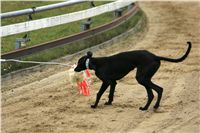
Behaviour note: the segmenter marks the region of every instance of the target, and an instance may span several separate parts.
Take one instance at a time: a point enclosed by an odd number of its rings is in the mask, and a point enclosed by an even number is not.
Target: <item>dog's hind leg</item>
[[[98,93],[97,92],[96,100],[94,105],[91,105],[91,108],[96,108],[102,95],[105,91],[109,85],[109,83],[107,82],[103,82],[101,87]]]
[[[108,102],[105,103],[105,105],[112,105],[112,103],[114,95],[115,89],[117,82],[116,81],[112,81],[110,85],[110,92],[108,98],[109,98]]]
[[[154,91],[155,90],[157,92],[158,96],[156,103],[154,107],[156,110],[160,105],[160,101],[162,97],[163,89],[163,88],[151,82],[151,89],[152,87]]]
[[[139,83],[145,87],[148,95],[148,100],[145,106],[144,107],[140,107],[140,110],[147,110],[152,101],[154,97],[152,90],[152,89],[156,90],[156,91],[158,94],[159,95],[157,100],[157,104],[154,108],[158,106],[159,106],[159,104],[161,97],[162,97],[161,92],[158,88],[158,86],[157,86],[151,82],[151,79],[156,72],[160,66],[160,62],[156,62],[156,61],[148,65],[138,67],[137,69],[136,78],[138,82]]]
[[[156,109],[159,107],[161,98],[162,98],[163,88],[155,84],[151,81],[151,79],[155,73],[156,73],[160,66],[160,61],[156,62],[155,62],[149,65],[148,68],[149,69],[145,69],[148,71],[144,72],[147,74],[145,74],[147,78],[149,81],[148,81],[151,88],[157,92],[158,96],[156,103],[154,107]]]
[[[154,97],[152,90],[149,85],[148,79],[147,81],[143,75],[140,75],[140,71],[137,70],[136,80],[137,80],[139,84],[143,85],[146,89],[148,98],[146,105],[143,107],[138,108],[141,110],[147,110],[151,103]]]

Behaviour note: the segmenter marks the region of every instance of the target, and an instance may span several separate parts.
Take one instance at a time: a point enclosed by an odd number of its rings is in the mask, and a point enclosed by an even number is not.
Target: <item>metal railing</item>
[[[7,25],[0,27],[0,36],[2,37],[10,35],[12,35],[20,33],[32,31],[50,27],[57,26],[63,24],[65,24],[81,20],[90,18],[104,13],[114,11],[120,8],[122,8],[131,4],[132,3],[131,1],[127,1],[123,2],[122,0],[119,0],[106,4],[98,6],[85,10],[74,12],[57,16],[56,16],[34,20],[29,21],[15,24],[9,25]]]
[[[86,0],[69,0],[69,1],[58,3],[44,6],[38,7],[34,7],[27,9],[16,11],[9,12],[3,13],[0,14],[0,17],[1,19],[13,17],[24,15],[31,14],[38,12],[49,10],[63,7],[72,5],[84,2],[86,2]]]
[[[2,54],[1,57],[3,59],[13,59],[26,56],[34,53],[48,49],[57,47],[69,44],[80,40],[83,39],[90,37],[105,31],[113,28],[119,25],[127,20],[137,12],[139,8],[137,4],[134,4],[134,5],[127,13],[111,22],[103,25],[96,28],[85,31],[80,33],[63,38],[49,42],[48,42],[38,45],[13,51],[6,53]]]

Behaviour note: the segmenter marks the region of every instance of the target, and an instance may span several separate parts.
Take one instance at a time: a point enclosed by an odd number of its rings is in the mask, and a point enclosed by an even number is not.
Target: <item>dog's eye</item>
[[[82,64],[82,61],[80,61],[79,60],[78,65]]]

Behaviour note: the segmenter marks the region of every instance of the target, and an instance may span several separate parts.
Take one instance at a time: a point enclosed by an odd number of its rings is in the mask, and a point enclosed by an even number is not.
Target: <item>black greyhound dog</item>
[[[188,44],[188,48],[186,52],[181,58],[175,59],[157,56],[147,51],[143,50],[124,52],[114,55],[107,57],[92,58],[92,52],[87,52],[87,55],[80,58],[78,62],[77,66],[74,70],[74,71],[79,72],[86,69],[90,69],[94,70],[97,77],[103,82],[101,87],[96,97],[96,101],[94,105],[91,105],[92,108],[96,108],[100,99],[102,95],[108,87],[110,84],[109,100],[104,104],[107,105],[112,105],[113,98],[117,82],[115,81],[122,78],[135,68],[137,68],[136,76],[136,80],[137,80],[139,84],[143,85],[146,89],[148,96],[148,100],[145,106],[138,109],[143,110],[147,110],[152,101],[154,97],[152,90],[152,89],[156,91],[158,95],[158,97],[156,103],[154,107],[156,109],[159,107],[161,98],[162,96],[163,88],[155,84],[151,81],[152,76],[154,75],[160,66],[160,61],[162,60],[172,62],[180,62],[184,60],[188,55],[191,49],[191,42],[187,42]]]

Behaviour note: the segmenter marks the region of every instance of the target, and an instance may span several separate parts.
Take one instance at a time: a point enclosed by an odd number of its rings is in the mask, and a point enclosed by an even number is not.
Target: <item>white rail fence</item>
[[[125,1],[121,0],[117,0],[117,1],[107,4],[95,7],[85,10],[71,13],[57,16],[35,20],[25,22],[9,25],[4,26],[0,27],[0,36],[2,37],[10,35],[12,35],[25,32],[36,30],[44,28],[51,27],[59,25],[77,21],[88,18],[92,17],[108,12],[114,11],[118,9],[122,8],[129,5],[135,1],[136,0],[131,0]]]
[[[3,13],[0,14],[1,19],[13,17],[17,16],[26,15],[27,15],[43,11],[50,10],[54,9],[68,6],[80,3],[87,2],[87,0],[68,0],[65,2],[61,2],[54,4],[47,5],[38,7],[33,7],[28,9],[24,9],[16,11],[7,12]]]

